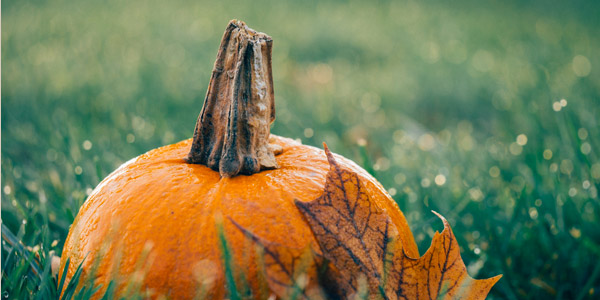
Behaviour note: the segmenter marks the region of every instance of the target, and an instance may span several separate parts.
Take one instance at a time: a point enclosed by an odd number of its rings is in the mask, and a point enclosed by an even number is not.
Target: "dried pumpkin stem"
[[[249,29],[243,21],[231,20],[223,36],[202,110],[196,124],[192,146],[187,158],[188,163],[205,165],[220,173],[222,177],[232,177],[240,174],[249,175],[259,172],[263,169],[270,169],[278,167],[273,152],[269,146],[270,124],[275,120],[274,94],[273,89],[271,61],[272,39],[268,35]]]

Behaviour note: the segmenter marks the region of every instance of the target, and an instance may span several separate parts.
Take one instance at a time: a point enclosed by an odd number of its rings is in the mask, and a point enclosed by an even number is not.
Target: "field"
[[[600,39],[600,5],[592,1],[492,1],[485,5],[481,2],[389,1],[257,1],[237,3],[230,1],[29,1],[3,1],[2,6],[1,187],[2,201],[2,299],[57,298],[55,282],[49,271],[51,253],[60,254],[71,223],[92,188],[122,163],[148,150],[191,137],[206,91],[221,34],[230,19],[238,18],[274,37],[273,68],[277,115],[272,131],[320,148],[325,141],[332,150],[357,162],[377,177],[404,211],[422,253],[429,247],[433,233],[443,227],[431,210],[441,213],[451,222],[471,277],[482,278],[505,275],[492,290],[489,299],[598,299],[600,294]],[[39,252],[40,273],[32,273],[29,263],[36,256],[30,251]],[[30,248],[12,247],[7,239],[10,234]]]

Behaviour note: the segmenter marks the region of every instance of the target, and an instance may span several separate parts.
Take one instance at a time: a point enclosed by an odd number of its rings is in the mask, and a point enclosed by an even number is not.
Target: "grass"
[[[490,2],[486,5],[460,1],[450,4],[431,2],[286,1],[249,3],[184,1],[59,1],[2,2],[2,292],[3,298],[57,298],[56,281],[49,273],[51,253],[60,254],[69,227],[88,193],[119,164],[148,150],[190,137],[204,96],[220,36],[229,19],[240,18],[257,30],[268,32],[275,40],[273,57],[277,118],[272,131],[319,147],[324,140],[332,150],[353,159],[372,171],[398,202],[414,232],[421,254],[427,249],[434,231],[441,229],[430,209],[442,213],[451,223],[471,275],[478,278],[505,274],[489,296],[493,299],[597,299],[600,288],[600,124],[599,27],[600,6],[593,2],[517,1]]]

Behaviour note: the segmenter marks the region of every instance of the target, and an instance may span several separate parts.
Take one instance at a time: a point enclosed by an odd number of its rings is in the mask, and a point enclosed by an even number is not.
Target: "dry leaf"
[[[460,256],[460,249],[446,220],[438,214],[444,223],[444,231],[435,235],[430,248],[423,257],[416,259],[406,256],[399,239],[397,230],[387,214],[373,203],[356,174],[339,166],[332,154],[325,145],[325,150],[331,167],[326,181],[323,195],[311,202],[296,202],[297,206],[305,216],[325,256],[341,272],[336,283],[345,299],[361,294],[360,282],[361,276],[365,278],[370,299],[483,299],[500,276],[483,280],[475,280],[467,275],[466,268]]]
[[[357,174],[339,167],[328,148],[324,146],[331,168],[327,177],[323,195],[311,202],[296,202],[296,205],[305,216],[320,245],[324,257],[330,261],[341,272],[337,282],[342,295],[359,294],[361,277],[365,278],[370,294],[378,293],[383,277],[385,259],[390,247],[390,242],[399,243],[398,231],[387,214],[372,202],[361,183]]]
[[[303,249],[292,249],[262,240],[233,221],[235,225],[264,250],[265,270],[269,287],[280,297],[286,299],[293,295],[303,298],[323,297],[325,290],[330,297],[346,299],[360,298],[379,299],[484,299],[493,285],[500,279],[501,275],[483,280],[475,280],[468,275],[461,257],[458,244],[447,221],[440,215],[434,212],[444,222],[444,230],[440,233],[436,232],[429,250],[420,258],[410,258],[404,252],[398,230],[385,210],[378,207],[366,192],[357,174],[338,165],[329,149],[324,146],[330,165],[323,194],[312,202],[295,202],[298,208],[306,218],[322,251],[319,255]],[[323,289],[313,295],[306,291],[306,279],[318,279]],[[324,276],[319,276],[318,270],[325,270]]]

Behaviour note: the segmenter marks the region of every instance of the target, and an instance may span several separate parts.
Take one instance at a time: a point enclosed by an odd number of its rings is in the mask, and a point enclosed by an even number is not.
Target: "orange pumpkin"
[[[318,246],[309,226],[293,201],[312,201],[323,192],[329,165],[324,151],[283,137],[270,135],[269,128],[275,116],[271,69],[271,37],[248,28],[242,21],[231,21],[223,37],[202,111],[197,123],[194,138],[153,150],[127,162],[102,181],[80,209],[65,243],[60,270],[70,258],[66,279],[70,280],[80,263],[83,270],[81,283],[92,278],[105,289],[112,279],[117,283],[117,293],[124,295],[129,284],[134,284],[154,297],[161,295],[174,299],[186,299],[198,296],[221,299],[226,297],[225,271],[219,229],[226,239],[235,271],[235,282],[249,286],[254,298],[267,298],[271,293],[261,278],[260,259],[248,239],[230,219],[262,238],[286,247],[299,248]],[[357,173],[373,201],[388,212],[400,234],[406,253],[414,258],[419,256],[415,242],[404,217],[394,201],[377,181],[352,161],[336,155],[339,164]]]

